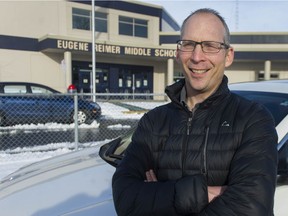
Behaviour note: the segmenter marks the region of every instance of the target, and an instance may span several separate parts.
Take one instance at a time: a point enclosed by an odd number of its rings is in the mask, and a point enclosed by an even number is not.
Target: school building
[[[163,7],[138,1],[127,0],[119,1],[95,1],[94,16],[92,12],[92,1],[55,0],[22,1],[0,1],[0,81],[19,81],[34,82],[44,84],[63,92],[67,92],[67,87],[71,84],[77,85],[77,92],[92,92],[93,80],[95,81],[96,92],[124,93],[163,93],[165,86],[182,77],[182,73],[175,59],[176,42],[179,38],[180,27],[171,16]],[[230,83],[268,79],[283,79],[288,78],[288,32],[248,32],[244,33],[232,32],[231,45],[236,49],[234,64],[225,71]],[[95,45],[92,47],[92,17],[95,17]],[[92,48],[95,48],[95,70],[96,74],[92,75]]]

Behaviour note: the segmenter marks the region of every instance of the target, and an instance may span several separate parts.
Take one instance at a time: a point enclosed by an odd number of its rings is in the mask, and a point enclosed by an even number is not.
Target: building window
[[[90,30],[92,29],[92,24],[91,19],[92,21],[92,16],[91,11],[77,8],[73,8],[72,11],[72,21],[73,29]],[[100,32],[107,32],[107,14],[105,13],[99,12],[95,12],[95,31]]]
[[[127,35],[131,36],[147,38],[148,36],[148,21],[146,20],[139,19],[121,16],[119,16],[119,34],[122,35]]]
[[[107,32],[107,14],[105,13],[99,12],[95,12],[95,31],[100,32]]]
[[[90,11],[76,8],[74,8],[72,9],[73,29],[75,29],[90,30]]]

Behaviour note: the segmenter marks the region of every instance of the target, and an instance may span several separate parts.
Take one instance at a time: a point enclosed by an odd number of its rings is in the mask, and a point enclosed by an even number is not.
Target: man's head
[[[220,20],[223,25],[225,31],[223,40],[225,44],[230,45],[230,31],[228,26],[223,17],[216,11],[212,9],[208,8],[202,8],[204,9],[200,9],[196,11],[195,11],[192,13],[183,21],[181,29],[181,40],[183,36],[183,32],[185,28],[185,24],[190,17],[196,14],[203,13],[207,13],[214,14]]]
[[[186,88],[189,95],[201,94],[206,97],[213,93],[217,88],[221,82],[224,75],[224,69],[232,64],[234,57],[234,51],[232,47],[230,47],[230,35],[228,27],[224,20],[219,14],[219,13],[211,9],[201,9],[194,12],[184,20],[181,30],[181,39],[177,45],[177,59],[182,67],[186,82]]]

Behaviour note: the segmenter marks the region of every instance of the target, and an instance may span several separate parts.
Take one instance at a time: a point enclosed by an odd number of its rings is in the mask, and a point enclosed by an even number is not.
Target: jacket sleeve
[[[145,172],[153,168],[153,159],[150,142],[152,142],[151,137],[151,125],[146,115],[140,120],[139,125],[132,138],[132,142],[127,149],[125,154],[126,154],[120,165],[117,167],[112,180],[112,186],[114,203],[116,211],[119,216],[130,216],[135,215],[140,216],[144,215],[149,216],[153,215],[164,216],[184,215],[188,212],[200,212],[208,204],[207,189],[206,181],[203,175],[190,176],[179,180],[171,180],[163,182],[144,182],[145,178]]]
[[[201,215],[207,215],[212,216],[216,215],[227,216],[239,215],[248,216],[272,216],[273,214],[274,194],[276,185],[277,167],[278,158],[277,147],[277,135],[272,117],[262,106],[258,105],[249,111],[251,114],[248,121],[245,125],[241,143],[234,156],[231,165],[228,180],[228,186],[224,193],[209,204],[204,210]]]

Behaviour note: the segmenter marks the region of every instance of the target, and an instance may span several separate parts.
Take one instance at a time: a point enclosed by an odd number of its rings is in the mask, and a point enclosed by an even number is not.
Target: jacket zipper
[[[187,147],[189,138],[190,130],[191,127],[194,114],[194,112],[190,112],[189,115],[187,123],[186,139],[184,143],[183,142],[182,153],[182,175],[184,175],[185,165],[186,159]]]
[[[203,149],[202,155],[203,153],[203,166],[201,171],[204,176],[207,176],[207,148],[208,140],[209,130],[209,126],[206,126],[205,129],[205,137]]]
[[[190,134],[190,130],[193,117],[193,114],[192,111],[188,119],[187,126],[187,135],[189,135]]]

